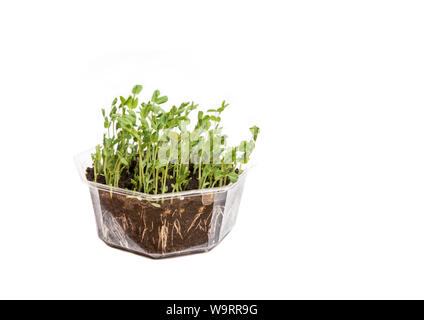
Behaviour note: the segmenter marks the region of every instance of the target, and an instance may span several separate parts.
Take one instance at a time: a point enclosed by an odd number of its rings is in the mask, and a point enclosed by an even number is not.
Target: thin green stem
[[[139,191],[141,191],[141,187],[143,187],[143,190],[146,191],[145,181],[144,176],[144,172],[142,154],[141,143],[139,140],[138,144],[139,160],[138,158],[139,168]]]

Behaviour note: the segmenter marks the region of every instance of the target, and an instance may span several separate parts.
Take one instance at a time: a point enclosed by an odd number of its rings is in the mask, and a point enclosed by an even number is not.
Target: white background
[[[424,298],[424,124],[424,4],[420,1],[41,1],[1,1],[0,6],[0,131],[1,137],[0,178],[0,298],[140,298],[149,299],[222,298],[323,298]],[[236,227],[224,241],[210,253],[157,261],[109,248],[98,239],[88,189],[81,183],[73,163],[73,155],[100,142],[102,132],[100,108],[107,107],[116,95],[127,94],[136,82],[144,85],[147,98],[157,87],[175,103],[192,99],[208,109],[226,98],[231,104],[225,118],[226,131],[237,139],[249,136],[248,127],[256,123],[262,129],[257,150],[257,165],[247,181]]]

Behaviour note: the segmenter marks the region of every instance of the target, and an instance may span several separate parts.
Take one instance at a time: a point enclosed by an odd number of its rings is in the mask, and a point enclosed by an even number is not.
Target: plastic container
[[[196,190],[160,195],[152,195],[109,186],[89,181],[85,177],[86,168],[92,165],[91,157],[92,149],[76,156],[75,161],[82,180],[89,186],[97,225],[98,236],[109,246],[153,258],[162,258],[209,251],[221,242],[231,230],[235,224],[247,172],[246,170],[241,174],[237,182],[220,188]]]

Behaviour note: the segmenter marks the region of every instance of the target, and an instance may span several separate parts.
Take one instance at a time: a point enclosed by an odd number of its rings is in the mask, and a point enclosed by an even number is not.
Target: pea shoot
[[[198,110],[194,127],[190,129],[192,114],[199,106],[193,102],[184,102],[177,106],[172,106],[168,111],[163,107],[169,98],[156,89],[148,102],[139,102],[139,96],[143,89],[142,85],[135,85],[128,97],[121,96],[113,100],[108,113],[102,108],[103,121],[105,130],[102,144],[97,145],[92,157],[95,182],[101,182],[111,186],[124,188],[149,194],[161,194],[196,189],[212,188],[236,182],[243,171],[241,166],[247,163],[254,148],[260,129],[256,126],[250,127],[251,139],[243,141],[237,146],[227,146],[227,137],[223,132],[221,122],[222,114],[229,105],[224,101],[217,109],[210,109],[205,112]]]

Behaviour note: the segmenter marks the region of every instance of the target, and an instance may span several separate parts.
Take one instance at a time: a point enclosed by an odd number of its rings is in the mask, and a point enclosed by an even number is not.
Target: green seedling
[[[102,176],[107,185],[119,187],[123,173],[130,178],[131,190],[152,194],[163,194],[169,192],[179,192],[187,190],[192,180],[197,180],[199,189],[217,187],[236,182],[242,172],[242,165],[247,163],[254,148],[259,132],[259,128],[254,126],[249,129],[253,137],[249,140],[243,141],[236,147],[226,146],[227,136],[222,133],[223,129],[221,125],[222,113],[229,106],[224,100],[218,109],[210,109],[206,112],[198,111],[193,129],[189,129],[191,113],[199,106],[192,102],[185,102],[166,111],[162,106],[168,101],[168,97],[162,95],[158,89],[154,91],[149,102],[139,102],[139,95],[144,88],[140,85],[135,85],[128,97],[115,98],[112,102],[109,113],[102,109],[103,120],[105,131],[102,144],[97,146],[92,156],[95,182]]]

